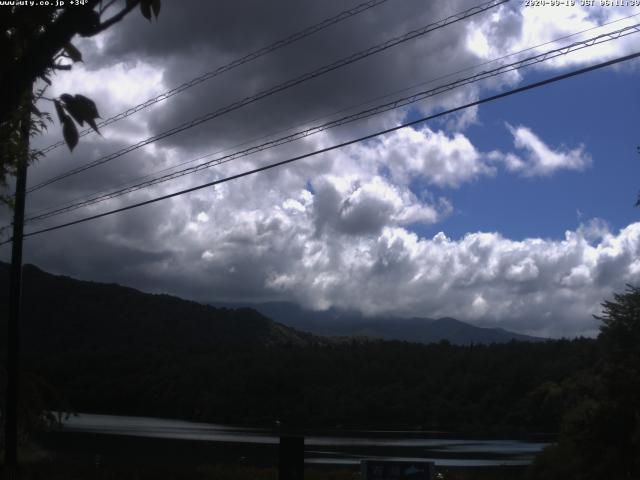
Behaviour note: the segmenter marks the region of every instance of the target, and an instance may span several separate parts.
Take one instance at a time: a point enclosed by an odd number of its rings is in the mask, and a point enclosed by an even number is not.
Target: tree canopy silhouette
[[[640,288],[629,286],[625,293],[615,294],[613,300],[604,301],[602,315],[595,317],[601,321],[599,338],[600,360],[594,368],[578,373],[565,383],[564,392],[570,405],[563,417],[560,435],[557,444],[547,449],[538,459],[534,467],[535,477],[547,480],[577,478],[586,480],[606,478],[611,480],[640,478],[640,347]]]
[[[0,19],[0,113],[0,186],[6,186],[8,178],[16,174],[16,166],[24,154],[19,127],[27,109],[31,110],[31,134],[41,133],[46,127],[52,116],[47,112],[41,112],[36,106],[37,101],[42,99],[56,71],[71,69],[74,63],[83,61],[82,52],[71,42],[75,36],[92,37],[116,24],[137,6],[148,20],[158,16],[161,8],[161,0],[131,0],[119,1],[86,0],[83,5],[76,5],[72,1],[60,6],[32,6],[20,5],[4,7]],[[63,138],[72,151],[78,141],[77,123],[81,125],[85,122],[97,131],[95,119],[99,117],[98,110],[94,101],[82,95],[64,93],[57,98],[51,99],[62,127]],[[32,162],[41,155],[31,150],[26,161]],[[45,85],[32,94],[34,83],[40,79]],[[11,195],[1,195],[0,201],[11,204]]]

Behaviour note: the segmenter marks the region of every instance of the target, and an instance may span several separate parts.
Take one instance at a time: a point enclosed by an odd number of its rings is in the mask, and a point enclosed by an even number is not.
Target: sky
[[[640,284],[640,209],[634,207],[640,187],[637,120],[639,63],[637,59],[464,110],[280,167],[115,215],[26,239],[24,260],[54,273],[171,294],[203,302],[291,301],[310,309],[345,308],[370,316],[453,317],[480,326],[500,327],[523,333],[554,337],[597,334],[601,303],[630,284]],[[37,190],[27,197],[27,216],[215,152],[231,152],[377,105],[640,22],[639,7],[529,7],[515,0],[404,43]],[[217,2],[164,0],[158,21],[148,22],[136,11],[97,38],[76,40],[85,61],[56,75],[48,95],[82,94],[94,99],[104,119],[359,3],[355,1],[323,2],[304,0]],[[71,154],[66,146],[53,150],[28,170],[30,186],[381,42],[461,12],[479,3],[463,0],[440,2],[389,0],[358,15],[198,85],[84,138]],[[401,108],[56,217],[26,225],[27,232],[167,194],[363,136],[568,71],[636,52],[640,33],[635,33],[458,88]],[[45,134],[32,140],[34,147],[44,147],[62,138],[57,120]],[[9,260],[10,248],[0,249],[0,259]],[[0,220],[7,224],[10,212],[2,210]],[[51,103],[42,100],[42,109],[53,111]]]

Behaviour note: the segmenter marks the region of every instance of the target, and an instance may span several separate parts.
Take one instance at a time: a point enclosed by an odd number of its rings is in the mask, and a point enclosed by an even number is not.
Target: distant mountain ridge
[[[264,346],[285,344],[303,346],[327,341],[277,323],[254,310],[247,308],[231,309],[219,308],[163,294],[149,294],[124,286],[86,281],[50,274],[32,265],[25,265],[23,271],[23,294],[21,328],[24,348],[34,352],[61,351],[140,351],[146,348],[189,349],[204,349],[219,345]],[[9,265],[0,261],[0,320],[6,321],[8,310],[8,293]]]
[[[122,351],[161,346],[197,349],[220,345],[264,346],[285,344],[299,346],[333,343],[342,343],[349,338],[395,340],[427,344],[446,340],[456,345],[503,343],[513,340],[528,341],[544,340],[495,328],[481,328],[450,318],[433,319],[423,318],[368,318],[357,312],[344,311],[333,308],[326,311],[311,311],[289,302],[203,304],[164,294],[150,294],[119,285],[84,281],[48,273],[32,265],[24,265],[22,332],[26,340],[25,345],[34,351],[46,351],[50,348],[91,351],[117,348]],[[9,265],[0,261],[0,318],[7,319]]]
[[[34,390],[48,410],[73,410],[122,415],[166,417],[218,423],[272,426],[276,421],[293,428],[325,428],[340,425],[350,428],[494,431],[517,428],[519,432],[542,428],[554,432],[559,420],[540,398],[548,390],[540,385],[556,385],[573,373],[593,364],[598,345],[592,340],[526,342],[467,347],[441,342],[424,345],[417,342],[431,340],[417,329],[410,343],[395,341],[369,341],[344,337],[325,338],[293,329],[249,308],[217,308],[165,295],[148,294],[119,285],[89,282],[49,274],[28,264],[24,269],[23,314],[21,321],[21,364]],[[273,317],[284,318],[287,311],[309,323],[326,321],[322,327],[343,335],[351,327],[346,311],[311,312],[307,318],[300,315],[301,309],[290,304],[271,304]],[[411,319],[417,326],[428,326],[451,339],[462,339],[468,325],[449,319],[433,320]],[[7,327],[8,265],[0,262],[0,329]],[[351,317],[361,321],[356,333],[371,336],[381,329],[353,311]],[[408,334],[403,322],[396,322],[388,335]],[[7,346],[0,336],[0,355]]]
[[[317,335],[332,337],[364,337],[388,340],[408,341],[427,344],[445,340],[457,345],[503,343],[515,340],[537,342],[546,339],[521,334],[498,328],[479,327],[448,317],[436,319],[412,317],[414,318],[385,317],[369,318],[358,312],[341,310],[333,308],[323,311],[305,310],[296,304],[288,302],[267,302],[263,303],[212,303],[212,305],[231,307],[246,307],[251,308],[276,321],[290,327]]]

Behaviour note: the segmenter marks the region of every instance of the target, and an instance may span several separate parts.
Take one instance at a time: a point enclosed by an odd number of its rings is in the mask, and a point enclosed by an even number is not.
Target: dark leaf
[[[100,118],[97,108],[94,101],[93,101],[87,97],[80,94],[75,94],[75,100],[81,108],[83,112],[86,112],[85,119],[92,118]]]
[[[100,26],[100,16],[98,12],[94,10],[88,9],[83,9],[83,17],[79,23],[78,29],[78,33],[82,36],[91,36],[95,34],[98,30]]]
[[[159,15],[161,7],[161,0],[152,0],[151,5],[151,7],[156,18],[157,19]]]
[[[94,119],[87,119],[87,123],[91,126],[94,131],[100,135],[102,135],[101,134],[98,129],[97,125]]]
[[[50,87],[52,84],[52,83],[50,79],[49,80],[48,76],[43,76],[41,77]]]
[[[78,142],[79,135],[78,134],[77,128],[72,120],[67,115],[63,121],[63,134],[65,141],[70,149],[72,152]]]
[[[68,94],[64,94],[60,97],[65,103],[65,107],[74,119],[82,126],[86,122],[97,132],[99,133],[97,126],[94,120],[96,118],[100,118],[95,103],[89,98],[79,94],[72,96]]]
[[[64,106],[66,110],[73,118],[77,122],[83,127],[85,119],[82,112],[78,107],[77,102],[75,101],[75,97],[69,94],[63,94],[59,97],[64,101]]]
[[[81,52],[73,45],[73,44],[69,43],[64,46],[64,50],[68,55],[71,60],[75,62],[81,62],[83,61]]]
[[[84,120],[90,125],[95,132],[100,133],[96,124],[95,119],[100,117],[95,104],[92,100],[82,95],[78,94],[75,97],[76,104],[77,104],[83,115]]]
[[[141,12],[144,17],[151,21],[151,6],[149,0],[141,0],[140,5]]]
[[[54,100],[54,103],[56,110],[60,123],[64,123],[65,118],[68,118],[62,106],[58,100]]]

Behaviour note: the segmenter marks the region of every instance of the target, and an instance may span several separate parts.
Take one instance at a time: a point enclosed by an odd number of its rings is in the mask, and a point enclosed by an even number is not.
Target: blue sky
[[[557,239],[563,238],[566,230],[573,230],[581,223],[592,218],[604,219],[614,231],[620,229],[640,219],[640,209],[634,207],[640,187],[640,156],[635,148],[640,144],[637,108],[640,104],[640,89],[635,87],[638,81],[638,65],[631,68],[617,69],[609,68],[560,82],[482,106],[477,123],[470,126],[466,134],[479,149],[487,151],[498,148],[506,151],[513,148],[513,138],[505,124],[524,125],[530,128],[550,146],[556,148],[562,145],[572,148],[582,144],[592,158],[592,164],[583,171],[562,171],[548,177],[518,178],[501,170],[494,178],[484,177],[457,190],[441,189],[442,193],[449,195],[456,206],[454,213],[437,225],[415,229],[425,235],[442,230],[455,239],[474,231],[497,231],[510,238],[519,239],[535,236]],[[548,76],[547,72],[526,75],[525,83]]]

